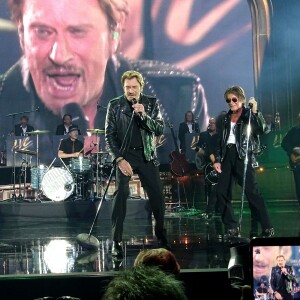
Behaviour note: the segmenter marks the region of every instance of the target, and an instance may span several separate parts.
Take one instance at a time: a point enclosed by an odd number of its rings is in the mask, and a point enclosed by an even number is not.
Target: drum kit
[[[93,153],[89,153],[90,157],[84,157],[72,158],[68,166],[63,163],[62,167],[53,166],[56,157],[49,166],[44,165],[39,163],[39,135],[50,132],[47,130],[35,130],[26,134],[31,135],[36,135],[36,151],[24,149],[14,149],[14,152],[23,154],[32,157],[36,157],[36,166],[30,168],[31,172],[31,188],[37,191],[37,196],[35,200],[40,201],[42,196],[56,202],[65,200],[72,196],[72,200],[84,200],[94,198],[94,184],[95,183],[97,191],[96,197],[101,197],[101,193],[100,184],[102,187],[103,179],[109,176],[104,171],[109,168],[107,160],[109,155],[108,152],[97,151]],[[104,130],[96,129],[88,129],[87,131],[97,135],[104,132]],[[24,196],[25,194],[25,188],[26,176],[25,174],[24,185]],[[94,177],[96,173],[96,181],[94,181]],[[15,178],[14,180],[14,192],[15,190]]]
[[[36,167],[33,172],[36,176],[37,177],[32,176],[34,177],[36,181],[34,185],[39,186],[40,178],[37,173],[36,170],[40,169],[39,162],[39,135],[44,133],[48,133],[51,131],[45,130],[34,130],[36,131],[27,132],[27,135],[36,135],[36,151],[25,149],[19,148],[21,149],[16,149],[14,146],[13,148],[13,193],[12,198],[15,199],[17,198],[16,193],[16,171],[15,154],[18,153],[23,154],[25,155],[25,159],[23,159],[21,170],[20,180],[19,185],[20,192],[18,198],[23,198],[22,194],[21,193],[21,175],[23,175],[24,179],[24,189],[23,193],[25,198],[26,180],[27,182],[26,170],[27,165],[28,167],[28,156],[32,156],[30,157],[36,156]]]

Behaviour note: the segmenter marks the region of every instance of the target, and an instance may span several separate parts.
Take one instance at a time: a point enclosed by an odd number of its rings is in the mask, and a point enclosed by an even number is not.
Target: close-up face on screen
[[[266,245],[266,241],[261,245],[253,245],[251,248],[251,269],[253,282],[252,283],[253,299],[300,299],[300,288],[298,283],[300,274],[300,245],[292,245],[280,244],[276,245],[272,240],[272,245]],[[278,298],[280,294],[284,298]]]
[[[216,116],[228,106],[223,100],[224,89],[233,84],[240,84],[249,95],[253,96],[253,64],[251,20],[249,5],[243,1],[181,1],[127,1],[123,0],[109,1],[100,1],[96,0],[82,1],[85,7],[83,15],[82,5],[73,5],[71,0],[57,1],[39,1],[25,0],[20,14],[17,0],[9,2],[15,6],[9,6],[7,1],[0,1],[0,37],[2,42],[0,46],[1,59],[0,64],[0,74],[6,74],[0,89],[0,105],[1,115],[6,120],[0,128],[0,135],[4,137],[0,142],[2,148],[11,149],[14,142],[10,136],[13,125],[17,123],[21,112],[28,114],[30,124],[37,130],[47,131],[49,137],[44,134],[40,136],[41,149],[40,154],[44,163],[49,165],[55,155],[58,142],[50,136],[55,134],[56,127],[65,113],[71,114],[85,139],[85,152],[91,150],[93,144],[100,142],[103,151],[106,147],[103,135],[96,136],[86,129],[104,129],[106,111],[109,100],[123,93],[120,77],[125,69],[135,69],[143,74],[145,82],[143,93],[158,98],[164,122],[173,124],[175,130],[184,119],[184,113],[191,110],[201,130],[205,130],[210,116]],[[174,147],[170,129],[165,125],[164,135],[158,142],[158,155],[161,163],[169,163],[168,153]],[[15,87],[15,92],[8,91],[6,87],[20,75],[18,80],[24,84]],[[232,66],[229,58],[235,56],[235,63],[244,72],[227,72]],[[8,150],[6,154],[7,165],[12,165],[12,153]],[[30,137],[30,150],[36,147],[36,141]],[[47,155],[45,149],[52,149]],[[9,100],[10,106],[3,105]],[[222,69],[218,68],[222,60]],[[62,22],[60,15],[65,16]],[[23,71],[19,75],[19,67]],[[193,154],[189,159],[194,160]]]

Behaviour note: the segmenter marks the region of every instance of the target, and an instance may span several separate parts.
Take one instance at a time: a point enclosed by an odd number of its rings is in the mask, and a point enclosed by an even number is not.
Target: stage
[[[62,201],[53,201],[44,196],[38,197],[38,193],[30,187],[30,182],[25,185],[25,197],[19,197],[23,190],[23,185],[15,185],[16,197],[12,197],[13,185],[9,184],[1,185],[2,197],[0,204],[0,287],[3,292],[0,299],[34,299],[51,295],[55,299],[61,296],[71,296],[86,300],[100,299],[106,285],[119,270],[131,268],[137,254],[143,249],[158,247],[154,232],[154,223],[147,199],[139,189],[141,196],[136,194],[140,185],[134,181],[131,186],[136,196],[127,200],[127,214],[125,219],[123,240],[124,258],[120,260],[114,260],[111,255],[111,197],[114,187],[111,187],[110,195],[103,202],[94,226],[91,228],[100,200],[96,198],[89,200],[75,200],[71,197]],[[162,172],[166,206],[165,225],[169,242],[182,270],[181,277],[185,283],[189,299],[199,299],[199,282],[204,286],[218,286],[220,290],[224,291],[223,298],[228,299],[239,300],[239,292],[230,288],[231,279],[228,270],[231,246],[224,238],[224,227],[218,214],[210,221],[204,220],[201,216],[205,209],[205,199],[203,195],[203,182],[199,176],[180,179],[181,197],[184,184],[187,194],[182,196],[180,206],[177,198],[172,199],[169,176]],[[291,171],[285,166],[269,166],[257,171],[257,177],[274,225],[276,236],[300,236],[299,206],[295,196]],[[99,240],[100,248],[92,253],[83,248],[76,240],[78,234],[89,233],[92,228],[91,234]],[[244,204],[241,227],[243,240],[249,240],[250,226],[250,216],[247,200]],[[241,203],[241,189],[237,185],[234,189],[233,205],[237,216],[239,216]],[[6,173],[11,175],[11,169],[6,168]],[[6,179],[2,175],[2,182]],[[248,252],[244,258],[248,259]]]

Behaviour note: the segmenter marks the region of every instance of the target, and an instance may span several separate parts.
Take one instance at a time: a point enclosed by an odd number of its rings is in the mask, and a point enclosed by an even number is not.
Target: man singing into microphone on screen
[[[294,270],[292,266],[286,264],[286,260],[284,255],[279,255],[276,257],[277,265],[278,266],[273,267],[271,273],[271,278],[270,282],[272,289],[274,293],[274,298],[278,300],[290,300],[294,299],[293,294],[294,293],[293,288],[293,283],[297,283],[297,279],[295,275]]]
[[[157,100],[155,97],[143,95],[144,80],[141,74],[136,71],[130,70],[122,74],[121,83],[123,88],[124,94],[109,101],[107,112],[105,126],[105,140],[116,168],[116,189],[114,193],[112,208],[112,256],[119,257],[123,257],[123,250],[121,245],[123,232],[123,224],[126,214],[126,204],[129,193],[129,183],[130,179],[133,174],[138,174],[142,185],[148,196],[150,205],[155,219],[155,233],[160,247],[169,248],[165,234],[164,221],[165,206],[161,181],[159,171],[159,163],[156,157],[155,141],[157,137],[163,134],[164,124]]]

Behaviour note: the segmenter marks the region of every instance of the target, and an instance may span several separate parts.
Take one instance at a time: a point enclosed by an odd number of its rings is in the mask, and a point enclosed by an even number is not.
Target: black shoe
[[[117,257],[123,257],[123,251],[122,247],[119,242],[114,241],[112,244],[112,253],[111,251],[112,256]]]
[[[167,241],[166,239],[159,239],[158,238],[157,243],[158,248],[162,248],[166,249],[170,251],[172,251],[172,249],[170,245]]]
[[[157,247],[160,248],[164,248],[170,251],[171,251],[171,247],[167,240],[167,239],[164,232],[162,233],[160,233],[156,235],[157,237]]]
[[[238,226],[237,228],[233,228],[229,229],[226,230],[225,236],[230,237],[238,237],[240,236],[240,232]]]
[[[258,232],[256,231],[250,231],[250,236],[249,234],[250,239],[255,238],[253,237],[258,237]]]
[[[274,228],[272,227],[270,228],[264,229],[261,234],[260,237],[266,238],[271,237],[273,237],[275,235]]]

